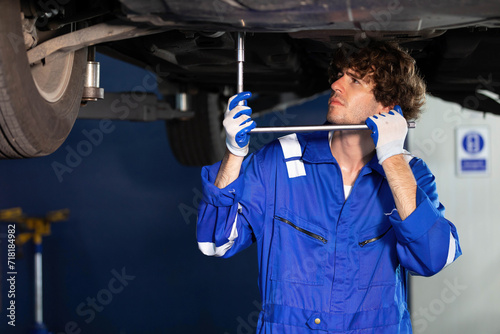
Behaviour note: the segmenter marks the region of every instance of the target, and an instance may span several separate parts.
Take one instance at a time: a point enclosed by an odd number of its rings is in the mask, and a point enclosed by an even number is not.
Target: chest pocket
[[[288,212],[284,214],[274,216],[274,234],[271,249],[271,280],[282,281],[312,285],[322,285],[324,280],[325,268],[327,261],[327,245],[326,232],[323,228],[306,221]]]
[[[396,236],[389,221],[385,220],[382,224],[361,233],[358,239],[359,269],[359,288],[365,289],[371,286],[391,285],[395,285],[399,278],[399,273],[398,269],[399,263],[397,258],[396,245]]]

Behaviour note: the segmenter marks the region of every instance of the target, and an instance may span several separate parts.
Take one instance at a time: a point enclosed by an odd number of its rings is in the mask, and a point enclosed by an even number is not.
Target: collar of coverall
[[[298,136],[300,142],[303,149],[302,160],[309,163],[333,163],[338,164],[331,152],[328,138],[328,131],[318,131],[302,136]],[[378,159],[375,153],[371,160],[367,163],[365,171],[361,174],[367,174],[374,170],[385,178],[385,173],[382,167],[378,162]]]

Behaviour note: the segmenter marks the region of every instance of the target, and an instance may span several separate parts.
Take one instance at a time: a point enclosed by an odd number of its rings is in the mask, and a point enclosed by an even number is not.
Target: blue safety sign
[[[470,132],[466,133],[462,142],[463,147],[465,151],[471,154],[475,154],[480,152],[483,150],[484,146],[484,139],[479,132]]]
[[[490,161],[488,145],[489,131],[486,126],[462,126],[457,129],[457,134],[456,138],[457,144],[457,175],[462,176],[468,175],[471,176],[485,176],[489,175]]]

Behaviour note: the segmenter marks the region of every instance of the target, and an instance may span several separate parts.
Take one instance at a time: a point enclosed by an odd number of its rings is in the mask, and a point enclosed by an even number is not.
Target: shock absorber
[[[89,101],[96,101],[104,98],[104,89],[99,87],[100,83],[100,63],[95,61],[95,56],[96,52],[95,50],[95,46],[90,46],[88,49],[87,65],[86,69],[84,85],[84,89],[82,99],[82,103],[85,104]]]

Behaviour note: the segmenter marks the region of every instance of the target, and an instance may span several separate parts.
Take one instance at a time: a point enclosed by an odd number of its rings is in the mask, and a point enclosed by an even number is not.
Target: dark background
[[[77,120],[71,134],[59,150],[47,157],[25,160],[0,160],[0,210],[20,206],[27,215],[44,216],[46,212],[66,208],[70,210],[69,220],[52,224],[52,235],[43,238],[44,322],[52,333],[190,333],[245,334],[254,333],[260,304],[257,282],[258,269],[255,245],[230,259],[208,258],[199,252],[196,240],[196,209],[201,189],[200,168],[182,166],[177,163],[170,150],[163,121],[144,123],[125,121],[113,121],[99,143],[74,167],[56,177],[54,162],[70,167],[66,162],[68,152],[77,150],[87,138],[83,132],[100,129],[100,120]],[[16,327],[7,326],[6,251],[6,223],[0,222],[1,286],[0,333],[28,333],[34,322],[33,283],[33,246],[30,241],[22,247],[23,258],[16,258]],[[148,72],[98,54],[101,65],[101,85],[108,92],[132,91],[136,89]],[[270,114],[258,120],[258,124],[317,124],[323,121],[327,97],[323,96],[300,107],[291,108],[283,114]],[[254,148],[271,140],[272,136],[261,134],[252,138]],[[116,280],[116,272],[129,276],[123,284]],[[95,312],[88,304],[94,297],[97,305]]]

